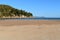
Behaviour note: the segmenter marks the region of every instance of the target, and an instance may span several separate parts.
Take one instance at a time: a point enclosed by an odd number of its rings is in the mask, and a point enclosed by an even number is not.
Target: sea
[[[33,18],[0,18],[0,20],[60,20],[60,18],[46,18],[37,17]]]

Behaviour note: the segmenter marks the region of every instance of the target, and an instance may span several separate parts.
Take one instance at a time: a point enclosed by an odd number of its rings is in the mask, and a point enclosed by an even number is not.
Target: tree
[[[12,7],[8,5],[0,5],[0,17],[6,16],[5,17],[11,16],[9,17],[18,16],[19,17],[23,15],[27,17],[33,16],[32,13],[28,12],[27,12],[24,10],[20,10]]]

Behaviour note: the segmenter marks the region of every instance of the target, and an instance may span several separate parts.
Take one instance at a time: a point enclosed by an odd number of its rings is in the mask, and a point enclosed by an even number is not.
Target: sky
[[[0,0],[0,4],[4,4],[9,5],[15,8],[24,10],[28,12],[30,12],[34,15],[32,16],[43,17],[60,17],[60,0]]]

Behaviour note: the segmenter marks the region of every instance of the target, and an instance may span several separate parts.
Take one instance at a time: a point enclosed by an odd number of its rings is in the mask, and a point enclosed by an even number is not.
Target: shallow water
[[[42,18],[36,17],[38,18],[0,18],[0,20],[60,20],[60,18]]]

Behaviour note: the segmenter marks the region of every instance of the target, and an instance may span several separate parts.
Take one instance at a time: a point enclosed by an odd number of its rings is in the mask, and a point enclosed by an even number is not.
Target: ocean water
[[[34,18],[0,18],[0,20],[60,20],[60,18],[43,18],[38,17]]]

